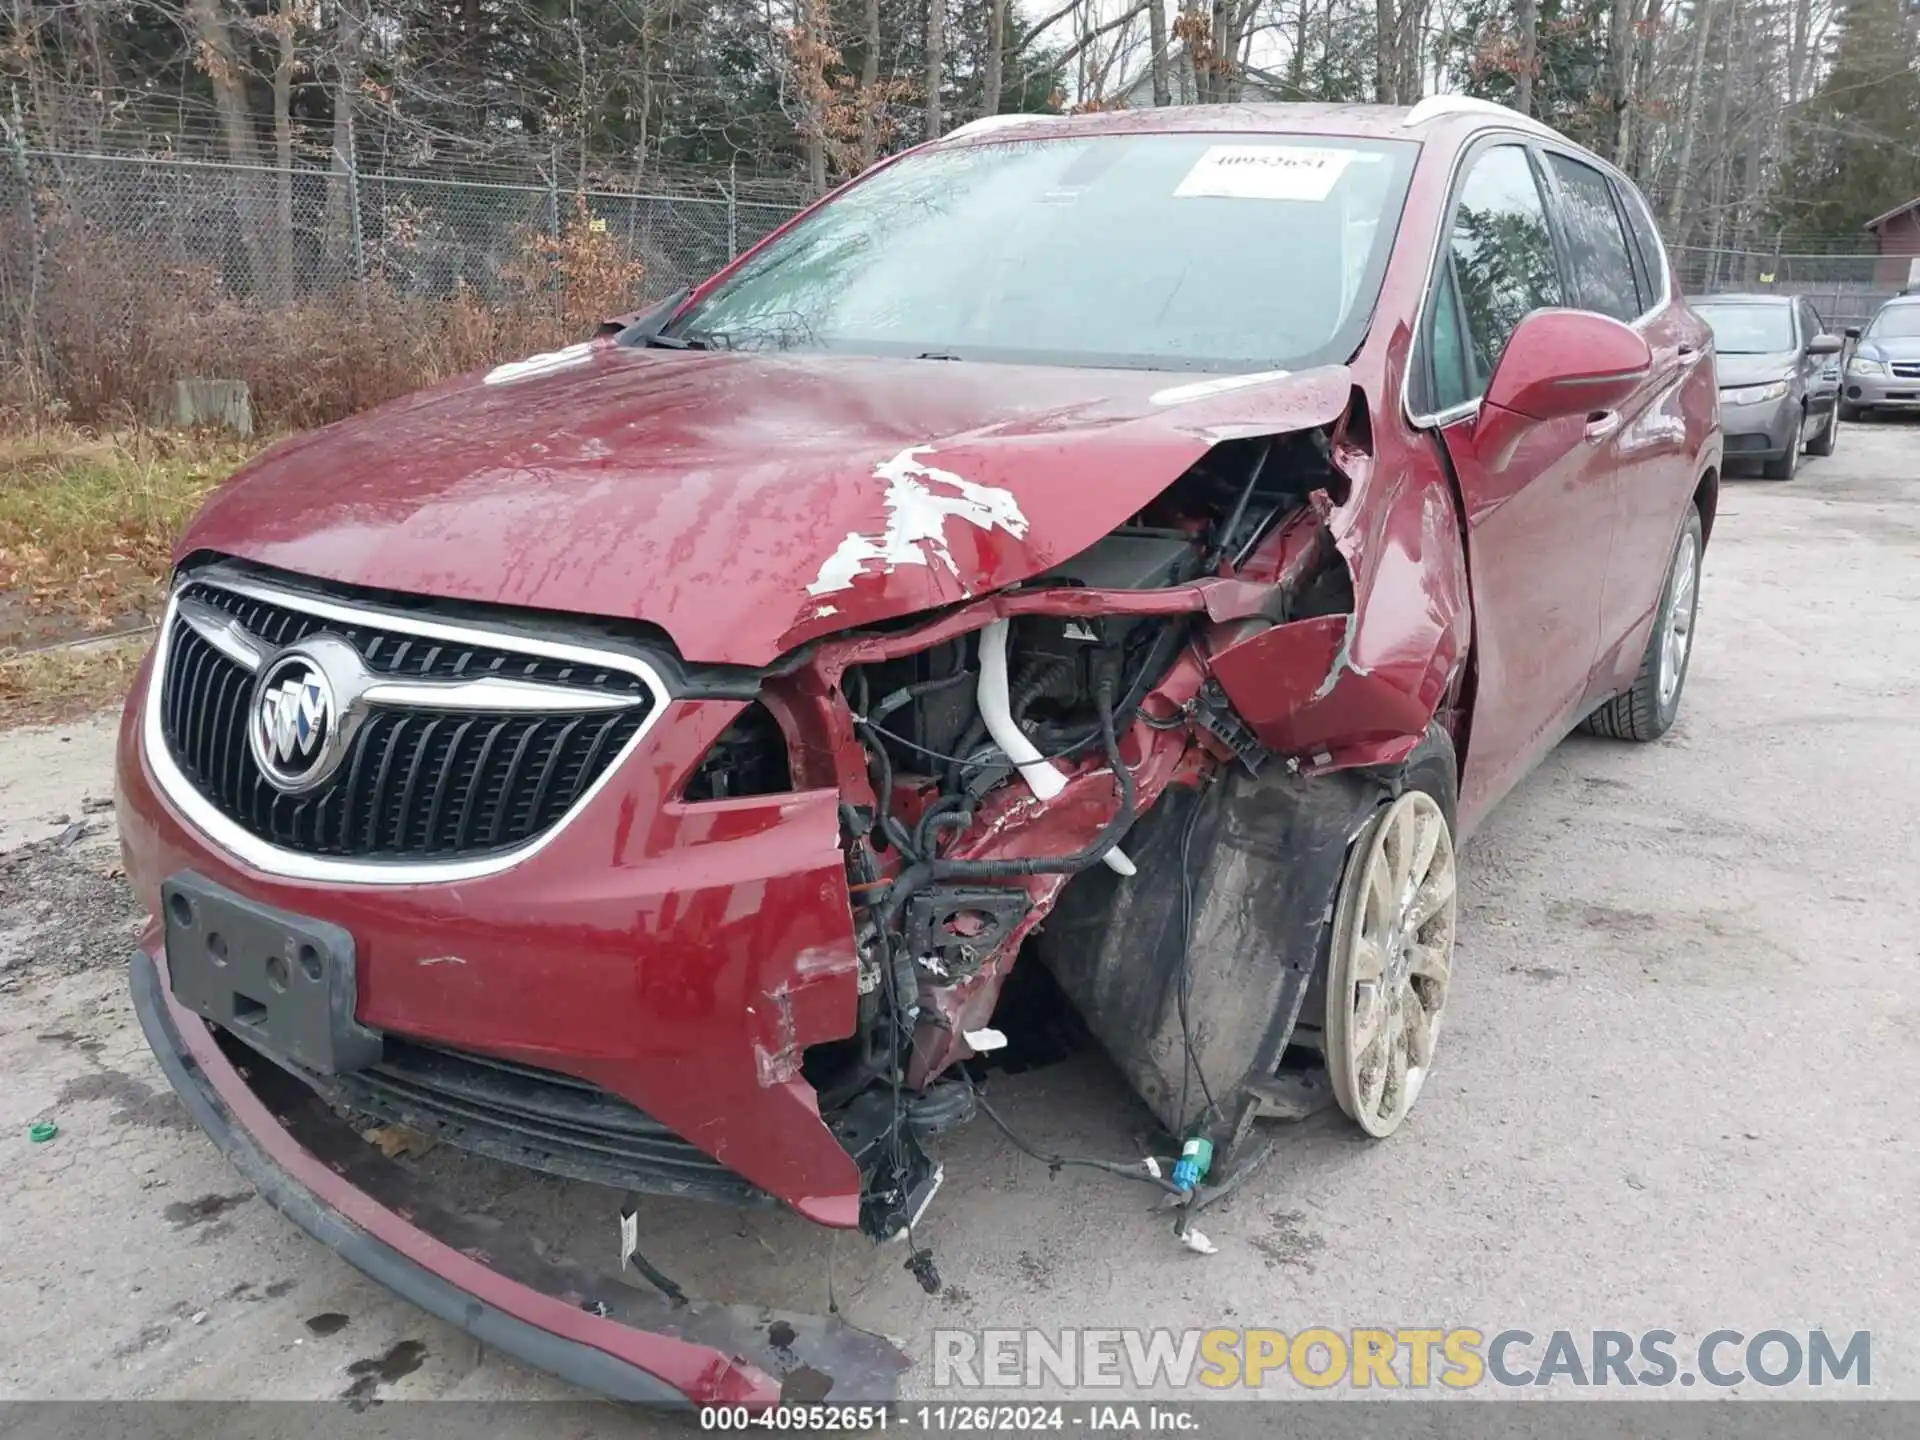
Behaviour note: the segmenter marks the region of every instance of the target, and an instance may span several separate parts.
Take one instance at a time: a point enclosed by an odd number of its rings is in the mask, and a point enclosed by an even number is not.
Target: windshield
[[[1784,305],[1725,305],[1695,304],[1694,309],[1708,322],[1714,333],[1716,349],[1723,354],[1753,354],[1786,352],[1795,349],[1790,308]]]
[[[1870,323],[1863,338],[1879,339],[1920,337],[1920,305],[1891,305],[1881,309]]]
[[[1350,358],[1367,328],[1417,148],[1408,143],[1254,135],[1104,135],[934,149],[902,160],[854,186],[763,249],[716,291],[674,320],[668,334],[718,348],[814,351],[1157,369],[1296,369]]]

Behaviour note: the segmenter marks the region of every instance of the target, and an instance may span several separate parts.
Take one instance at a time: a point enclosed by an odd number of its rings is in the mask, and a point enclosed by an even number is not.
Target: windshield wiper
[[[919,360],[946,361],[960,361],[961,357],[952,353],[930,351],[919,354],[915,358]]]

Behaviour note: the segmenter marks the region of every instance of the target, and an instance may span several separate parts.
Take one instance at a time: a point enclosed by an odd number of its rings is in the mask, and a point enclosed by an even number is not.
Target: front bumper
[[[1797,401],[1790,395],[1778,400],[1749,405],[1722,404],[1721,414],[1726,458],[1763,461],[1780,459],[1801,443],[1801,410]]]
[[[733,1404],[755,1407],[822,1400],[873,1402],[889,1399],[907,1359],[894,1347],[836,1319],[672,1301],[542,1254],[531,1240],[461,1210],[364,1142],[308,1089],[267,1062],[237,1064],[206,1023],[172,1001],[163,973],[164,957],[139,950],[130,962],[133,1002],[147,1040],[192,1117],[276,1209],[376,1282],[489,1346],[596,1393],[620,1400],[664,1405]]]
[[[151,914],[167,879],[189,871],[255,902],[338,927],[352,936],[360,957],[354,1013],[359,1024],[393,1037],[575,1077],[625,1101],[742,1179],[818,1223],[850,1229],[859,1223],[861,1171],[826,1123],[800,1068],[805,1049],[855,1033],[858,967],[834,790],[813,790],[698,806],[677,800],[677,786],[741,707],[737,702],[684,700],[541,850],[498,874],[452,881],[373,885],[262,874],[209,840],[170,801],[147,762],[144,671],[122,725],[117,761],[118,815],[128,877]]]
[[[1844,379],[1841,393],[1848,404],[1863,408],[1886,409],[1920,409],[1920,377],[1882,376],[1857,376],[1849,373]]]

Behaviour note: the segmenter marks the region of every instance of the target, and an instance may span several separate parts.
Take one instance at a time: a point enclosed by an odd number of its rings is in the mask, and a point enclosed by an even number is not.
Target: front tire
[[[1825,422],[1817,438],[1806,446],[1806,454],[1817,457],[1831,457],[1835,452],[1841,418],[1839,408],[1829,411]]]
[[[1377,814],[1352,850],[1339,890],[1329,960],[1323,1033],[1325,1057],[1336,1103],[1368,1136],[1384,1139],[1400,1126],[1421,1092],[1432,1065],[1449,989],[1457,919],[1457,869],[1450,818],[1433,793],[1412,787]]]
[[[1690,504],[1672,559],[1655,620],[1634,686],[1628,692],[1604,703],[1584,720],[1582,727],[1588,734],[1648,743],[1666,733],[1677,716],[1691,655],[1705,533],[1698,508]]]
[[[1777,481],[1791,481],[1797,473],[1804,442],[1802,438],[1804,422],[1804,415],[1803,422],[1795,427],[1793,439],[1785,453],[1777,459],[1762,462],[1762,475],[1767,479]]]

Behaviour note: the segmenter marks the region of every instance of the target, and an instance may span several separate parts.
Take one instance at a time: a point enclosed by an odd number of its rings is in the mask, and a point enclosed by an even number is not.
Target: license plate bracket
[[[255,902],[193,872],[181,872],[162,882],[161,896],[168,974],[174,998],[186,1008],[226,1028],[256,1049],[322,1075],[341,1075],[378,1063],[383,1053],[383,1036],[355,1020],[358,981],[353,936],[345,928]]]

